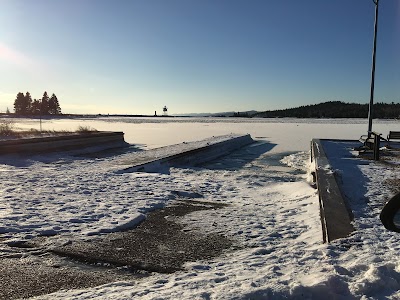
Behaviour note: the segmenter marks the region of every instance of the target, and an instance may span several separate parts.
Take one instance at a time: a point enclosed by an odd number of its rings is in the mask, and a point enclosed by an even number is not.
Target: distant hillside
[[[339,101],[331,101],[318,104],[302,106],[294,108],[279,110],[259,112],[254,114],[253,117],[262,117],[266,118],[281,117],[306,118],[368,118],[368,104],[347,103]],[[390,119],[400,118],[400,103],[390,103],[392,104],[382,103],[374,103],[373,118]]]
[[[239,113],[239,116],[252,116],[258,112],[254,110],[250,110],[252,111],[236,112],[233,111],[229,112],[209,113],[196,113],[178,114],[174,114],[174,116],[178,116],[197,117],[229,117],[238,116]]]

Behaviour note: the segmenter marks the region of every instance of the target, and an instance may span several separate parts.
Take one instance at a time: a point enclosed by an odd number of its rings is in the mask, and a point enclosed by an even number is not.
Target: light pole
[[[40,106],[40,134],[42,134],[42,120],[43,106],[43,102],[41,99]]]
[[[371,135],[372,129],[373,109],[374,97],[375,75],[376,52],[377,37],[378,23],[378,18],[379,0],[371,0],[374,2],[375,6],[375,14],[374,35],[373,49],[372,60],[371,80],[370,93],[370,99],[368,115],[368,137],[372,136]]]

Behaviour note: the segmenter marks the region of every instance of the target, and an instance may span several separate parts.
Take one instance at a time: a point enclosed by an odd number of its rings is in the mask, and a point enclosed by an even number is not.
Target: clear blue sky
[[[278,109],[335,100],[364,103],[369,102],[369,93],[374,14],[375,6],[371,0],[143,0],[0,0],[0,112],[12,107],[17,93],[29,91],[34,98],[41,98],[44,91],[57,94],[64,113],[110,113],[147,114],[160,113],[164,105],[168,106],[170,114],[197,112],[210,112]],[[380,0],[375,101],[400,102],[400,0]]]

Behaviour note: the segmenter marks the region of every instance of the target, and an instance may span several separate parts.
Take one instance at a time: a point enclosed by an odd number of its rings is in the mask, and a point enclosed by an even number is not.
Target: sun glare
[[[2,43],[0,43],[0,60],[21,67],[31,69],[33,69],[39,65],[36,61],[19,51],[8,46]]]

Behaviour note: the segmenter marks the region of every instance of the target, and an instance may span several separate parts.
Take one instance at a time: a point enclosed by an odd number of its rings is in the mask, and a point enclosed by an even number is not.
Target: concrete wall
[[[26,138],[0,141],[0,154],[26,153],[59,151],[81,149],[89,147],[101,146],[102,149],[107,149],[121,147],[127,144],[124,140],[124,132],[90,132],[86,133],[69,135],[50,137]]]
[[[352,219],[348,209],[346,201],[342,195],[333,172],[325,167],[330,165],[322,144],[319,139],[313,139],[311,143],[311,157],[315,164],[315,179],[317,184],[320,206],[320,213],[322,226],[323,238],[324,242],[330,242],[336,239],[347,237],[354,229],[351,223]]]

